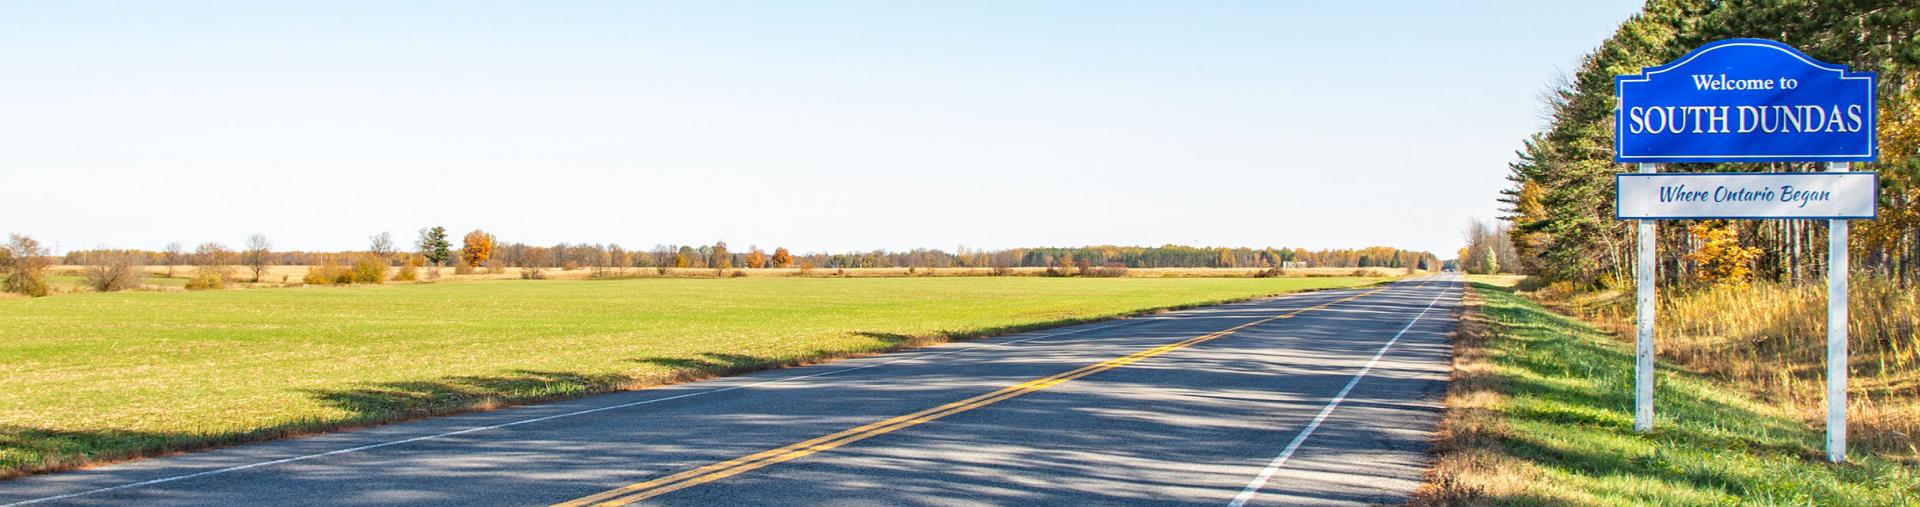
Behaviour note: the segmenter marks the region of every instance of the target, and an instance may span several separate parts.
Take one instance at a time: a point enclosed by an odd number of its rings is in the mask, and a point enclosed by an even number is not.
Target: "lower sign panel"
[[[1616,218],[1652,220],[1677,219],[1872,219],[1877,217],[1878,185],[1876,172],[1820,172],[1816,173],[1622,173],[1616,175],[1617,198]]]

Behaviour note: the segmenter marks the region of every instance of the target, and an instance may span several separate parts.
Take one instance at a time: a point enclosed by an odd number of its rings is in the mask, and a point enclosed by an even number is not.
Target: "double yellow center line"
[[[1345,302],[1386,290],[1382,287],[1342,299],[1242,324],[1220,331],[1144,350],[1048,377],[1032,380],[981,395],[845,430],[778,448],[696,468],[557,504],[556,507],[625,505],[814,454],[1042,390],[1080,378],[1127,365],[1169,352],[1220,338],[1251,327]]]

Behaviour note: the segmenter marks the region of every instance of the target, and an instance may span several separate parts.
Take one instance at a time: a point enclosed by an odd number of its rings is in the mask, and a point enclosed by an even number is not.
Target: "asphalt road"
[[[1318,292],[1063,328],[729,378],[158,458],[0,482],[0,505],[546,505],[573,501],[676,505],[919,505],[1022,504],[1362,505],[1403,501],[1421,481],[1430,460],[1426,450],[1440,413],[1462,285],[1456,277],[1436,276],[1367,289]]]

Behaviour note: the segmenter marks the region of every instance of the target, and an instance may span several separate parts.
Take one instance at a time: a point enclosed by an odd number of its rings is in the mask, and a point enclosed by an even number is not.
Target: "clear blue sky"
[[[68,250],[98,246],[157,249],[168,241],[237,243],[259,231],[286,249],[356,249],[375,232],[389,231],[408,244],[419,227],[484,228],[510,242],[617,242],[630,247],[708,243],[791,247],[799,251],[1105,244],[1350,247],[1380,244],[1425,249],[1450,258],[1468,218],[1495,216],[1505,166],[1523,138],[1542,124],[1538,92],[1639,7],[1637,1],[1596,2],[655,2],[0,2],[0,221],[0,232],[25,232]]]

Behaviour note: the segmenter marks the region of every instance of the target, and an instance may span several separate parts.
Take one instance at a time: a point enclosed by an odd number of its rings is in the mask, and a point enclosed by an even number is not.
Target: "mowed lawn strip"
[[[1853,453],[1852,463],[1835,465],[1824,461],[1823,432],[1791,417],[1786,410],[1695,373],[1679,371],[1664,363],[1657,377],[1655,431],[1644,435],[1632,431],[1633,358],[1631,344],[1493,285],[1476,283],[1456,349],[1455,373],[1434,476],[1417,505],[1920,505],[1920,478],[1913,467],[1864,452]]]
[[[1368,285],[1381,278],[1116,279],[986,277],[837,279],[811,278],[661,279],[590,281],[486,281],[434,284],[181,292],[93,293],[0,302],[0,477],[170,451],[650,385],[1040,327],[1116,317],[1158,309],[1230,301],[1295,291]]]

